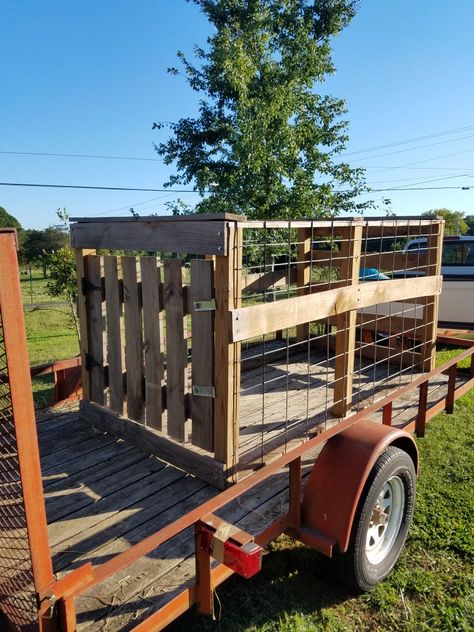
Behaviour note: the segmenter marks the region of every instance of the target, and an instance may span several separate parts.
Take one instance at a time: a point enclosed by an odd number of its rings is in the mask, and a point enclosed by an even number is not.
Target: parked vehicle
[[[443,277],[443,284],[439,307],[439,316],[438,321],[441,325],[468,328],[474,328],[474,236],[449,236],[444,238],[443,243],[441,273]],[[424,255],[427,251],[427,240],[424,238],[408,240],[403,252],[413,254],[419,253]],[[408,270],[404,276],[412,276]]]

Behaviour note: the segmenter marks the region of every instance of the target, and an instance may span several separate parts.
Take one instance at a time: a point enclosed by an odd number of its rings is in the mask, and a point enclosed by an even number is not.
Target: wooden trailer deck
[[[57,579],[87,562],[97,565],[106,561],[219,493],[217,489],[171,465],[107,434],[97,432],[74,411],[53,415],[37,422],[49,534],[54,569]],[[160,547],[159,556],[150,555],[141,558],[123,571],[76,599],[78,630],[130,630],[141,620],[163,605],[194,580],[194,533],[190,529]],[[287,510],[288,474],[282,471],[235,500],[217,513],[228,521],[253,534],[260,532]],[[400,425],[416,412],[418,398],[416,390],[394,403],[394,425]],[[430,384],[430,405],[445,396],[447,377],[443,375]],[[314,455],[307,455],[305,461],[308,471]],[[459,381],[465,381],[461,373]]]

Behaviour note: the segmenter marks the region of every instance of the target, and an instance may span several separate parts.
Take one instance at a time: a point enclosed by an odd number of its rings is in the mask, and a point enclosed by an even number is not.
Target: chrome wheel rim
[[[394,476],[384,483],[382,489],[375,502],[366,536],[366,556],[369,562],[373,565],[379,564],[387,555],[391,549],[398,534],[402,520],[405,503],[404,486],[400,476]]]

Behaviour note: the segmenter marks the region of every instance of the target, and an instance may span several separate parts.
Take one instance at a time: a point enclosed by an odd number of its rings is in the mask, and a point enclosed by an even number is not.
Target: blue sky
[[[171,170],[156,159],[152,144],[160,139],[152,128],[153,121],[169,121],[195,113],[197,98],[181,77],[168,76],[165,69],[176,64],[176,50],[190,53],[194,43],[203,44],[210,27],[194,5],[183,0],[1,0],[2,52],[0,59],[0,152],[34,152],[147,158],[140,161],[0,154],[0,181],[161,188]],[[347,100],[350,138],[345,159],[367,168],[367,179],[374,189],[474,186],[474,0],[362,0],[359,14],[333,43],[336,74],[328,79],[322,90]],[[0,186],[0,204],[19,219],[24,227],[41,228],[55,222],[55,209],[65,206],[72,215],[126,215],[131,205],[142,214],[167,212],[164,203],[178,196],[172,194],[44,189]],[[454,189],[372,192],[371,197],[379,202],[383,196],[392,198],[392,210],[400,214],[417,214],[432,208],[446,207],[474,214],[474,189]],[[426,136],[430,138],[369,151],[365,150]],[[193,193],[179,196],[192,203]]]

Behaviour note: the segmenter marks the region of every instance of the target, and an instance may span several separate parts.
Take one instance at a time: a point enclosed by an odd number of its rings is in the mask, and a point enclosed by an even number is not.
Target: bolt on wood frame
[[[295,328],[295,343],[313,345],[312,322],[321,321],[335,328],[335,337],[327,340],[335,348],[332,414],[341,419],[350,412],[353,401],[357,328],[370,329],[370,317],[363,309],[396,301],[415,302],[415,310],[422,308],[422,316],[413,327],[417,345],[400,353],[401,361],[428,371],[433,367],[438,297],[441,287],[440,268],[443,221],[417,218],[354,220],[249,221],[228,213],[208,216],[98,220],[77,219],[70,230],[77,257],[84,401],[83,415],[95,425],[164,458],[220,488],[238,479],[241,405],[242,343],[251,339],[264,340],[269,335],[282,339],[282,330],[287,331],[287,356],[294,352],[288,342],[289,331]],[[204,258],[191,260],[190,281],[177,258],[163,260],[163,266],[152,256],[98,256],[96,250],[104,248],[122,248],[144,252],[180,252]],[[284,269],[269,268],[270,236],[286,231],[291,237]],[[385,318],[390,345],[397,332],[407,333],[409,320],[403,307],[400,316],[372,316],[374,330]],[[397,240],[422,235],[428,239],[427,251],[413,256],[396,247]],[[360,348],[361,359],[372,352],[395,362],[389,348],[372,349],[368,342]],[[390,280],[371,279],[365,284],[364,270],[376,268],[391,273]],[[317,265],[329,272],[328,282],[314,282],[313,277]],[[249,247],[263,258],[263,266],[254,266],[248,258]],[[339,243],[338,251],[315,250],[315,243]],[[390,237],[395,245],[384,252],[383,243]],[[186,323],[191,319],[192,352]],[[287,297],[281,295],[282,280],[286,285]],[[379,249],[370,251],[370,241]]]

